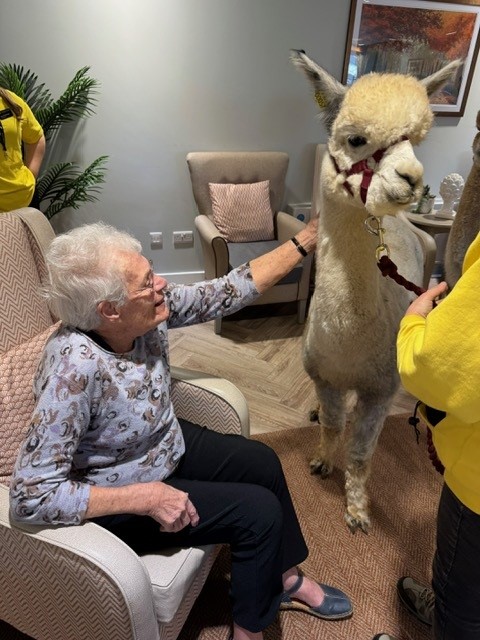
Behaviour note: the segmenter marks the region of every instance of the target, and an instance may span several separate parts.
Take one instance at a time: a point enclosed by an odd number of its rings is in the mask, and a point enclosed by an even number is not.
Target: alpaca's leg
[[[376,395],[359,393],[355,412],[352,422],[351,436],[348,445],[345,478],[346,501],[347,509],[345,518],[350,530],[354,533],[358,528],[367,533],[370,527],[369,500],[366,484],[370,473],[371,459],[391,403],[391,397],[385,398],[380,398]]]
[[[318,379],[314,379],[319,404],[316,412],[312,412],[310,417],[314,420],[316,419],[320,425],[320,439],[310,463],[310,468],[312,473],[318,473],[323,477],[327,477],[332,472],[334,464],[334,455],[346,423],[345,394],[327,385]]]

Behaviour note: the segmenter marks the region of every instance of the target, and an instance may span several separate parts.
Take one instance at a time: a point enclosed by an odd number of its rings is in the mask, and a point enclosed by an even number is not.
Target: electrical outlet
[[[185,245],[193,245],[193,231],[189,230],[187,231],[173,231],[173,242],[174,246]]]
[[[158,249],[164,248],[163,247],[163,236],[162,232],[151,232],[149,233],[150,237],[150,240],[151,248]]]

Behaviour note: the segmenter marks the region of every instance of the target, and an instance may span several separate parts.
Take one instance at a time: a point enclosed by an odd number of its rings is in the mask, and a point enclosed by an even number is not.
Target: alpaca
[[[445,253],[445,272],[446,280],[450,288],[454,286],[461,275],[464,256],[467,249],[480,230],[480,111],[478,111],[476,119],[476,127],[479,132],[475,137],[472,144],[473,156],[473,164],[466,182],[450,232],[447,242]]]
[[[389,253],[401,276],[418,285],[422,283],[423,261],[420,245],[407,223],[395,214],[421,195],[423,168],[412,150],[427,134],[433,119],[428,97],[444,83],[458,63],[453,63],[422,81],[406,75],[373,73],[361,77],[349,88],[345,87],[301,51],[292,51],[291,61],[305,73],[312,85],[329,137],[318,181],[319,225],[316,258],[316,282],[303,339],[303,364],[315,386],[318,404],[315,414],[320,425],[320,441],[310,462],[310,469],[325,478],[332,472],[334,455],[346,423],[348,398],[357,398],[351,417],[351,438],[348,446],[345,475],[346,505],[345,519],[351,531],[369,531],[370,521],[366,483],[369,475],[371,459],[384,421],[399,383],[396,365],[396,338],[399,322],[411,299],[411,294],[391,279],[382,277],[376,263],[381,254]],[[377,237],[373,233],[381,218],[381,227]],[[367,234],[365,226],[374,227]]]

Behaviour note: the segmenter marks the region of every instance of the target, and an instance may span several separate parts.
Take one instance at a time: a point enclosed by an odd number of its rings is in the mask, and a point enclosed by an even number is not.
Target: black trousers
[[[461,502],[446,485],[444,485],[440,501],[437,520],[437,546],[433,567],[433,579],[432,583],[435,595],[435,603],[433,633],[434,640],[479,640],[480,636],[480,515],[472,511]]]
[[[308,552],[291,499],[280,462],[275,452],[264,444],[235,435],[223,435],[184,421],[180,421],[186,444],[186,451],[175,473],[164,482],[187,493],[199,514],[200,521],[196,527],[189,526],[177,533],[164,533],[159,531],[159,524],[150,518],[139,516],[119,516],[96,518],[96,522],[109,529],[139,553],[175,546],[193,546],[216,543],[230,544],[232,561],[231,592],[234,622],[252,632],[260,631],[272,623],[277,613],[282,592],[282,574],[288,569],[304,561]]]

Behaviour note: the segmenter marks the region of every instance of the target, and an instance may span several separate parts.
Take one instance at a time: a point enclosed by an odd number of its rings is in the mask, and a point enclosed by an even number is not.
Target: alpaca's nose
[[[404,164],[404,166],[399,166],[394,170],[399,177],[407,182],[413,192],[419,185],[420,185],[423,177],[423,166],[418,160],[414,159],[414,160]]]
[[[411,187],[413,191],[417,185],[419,181],[416,177],[411,175],[412,174],[405,174],[401,173],[398,171],[396,171],[397,175],[408,183],[410,187]]]

